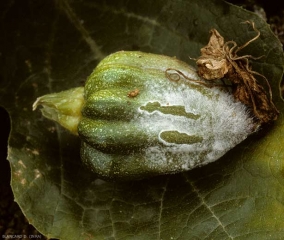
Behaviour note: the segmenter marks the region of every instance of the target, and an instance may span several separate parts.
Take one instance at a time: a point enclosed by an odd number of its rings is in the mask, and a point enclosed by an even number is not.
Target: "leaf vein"
[[[158,222],[159,226],[158,224],[158,239],[161,239],[161,225],[162,217],[163,209],[164,205],[163,207],[164,199],[165,195],[169,181],[169,179],[168,177],[164,187],[163,186],[163,190],[161,196],[161,202],[159,211]]]
[[[221,221],[217,215],[216,217],[216,215],[211,207],[212,206],[209,206],[206,202],[204,198],[199,192],[198,188],[194,185],[192,181],[191,181],[186,177],[185,176],[186,180],[192,188],[193,190],[201,201],[201,202],[208,210],[216,220],[218,224],[222,227],[223,231],[227,234],[230,239],[232,239],[234,238],[230,235]]]
[[[68,1],[66,0],[60,0],[58,6],[59,4],[59,9],[61,9],[63,11],[70,21],[81,34],[83,38],[90,48],[94,55],[94,58],[98,60],[104,59],[105,55],[100,49],[100,48],[96,42],[90,35],[86,28],[83,26],[82,22],[78,17],[71,7]]]

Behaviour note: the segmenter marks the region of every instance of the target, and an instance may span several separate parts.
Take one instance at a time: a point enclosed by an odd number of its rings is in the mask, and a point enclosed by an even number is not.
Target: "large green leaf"
[[[279,83],[283,70],[283,58],[282,47],[265,22],[254,14],[219,0],[158,0],[154,1],[146,0],[70,1],[72,0],[42,1],[10,1],[1,1],[0,69],[2,77],[0,88],[0,104],[8,110],[12,121],[12,129],[9,141],[9,159],[12,170],[12,186],[15,199],[30,222],[41,232],[48,237],[64,239],[260,239],[281,239],[284,235],[284,139],[283,113],[284,107],[279,92]],[[86,78],[103,57],[118,50],[138,50],[175,56],[190,63],[189,57],[197,57],[201,47],[208,43],[210,28],[215,28],[228,40],[235,40],[240,45],[255,36],[255,32],[241,21],[252,20],[261,32],[261,37],[242,51],[245,55],[266,56],[253,62],[254,69],[265,75],[272,84],[275,103],[282,113],[274,126],[251,137],[214,163],[182,174],[158,177],[142,181],[109,183],[99,179],[81,165],[79,154],[79,140],[54,123],[42,117],[39,111],[32,112],[32,104],[38,96],[45,94],[83,85]]]

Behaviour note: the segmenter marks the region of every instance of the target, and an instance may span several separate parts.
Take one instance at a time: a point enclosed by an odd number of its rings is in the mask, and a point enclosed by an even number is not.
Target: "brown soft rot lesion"
[[[266,77],[252,70],[248,59],[258,59],[250,55],[237,56],[237,53],[251,43],[259,38],[260,33],[256,28],[253,22],[246,21],[246,23],[250,24],[257,35],[243,45],[239,47],[235,41],[224,42],[224,39],[216,29],[211,29],[211,36],[208,45],[207,45],[201,49],[201,55],[197,60],[198,74],[205,79],[214,81],[215,80],[224,78],[229,79],[232,85],[232,94],[234,95],[235,99],[241,102],[250,108],[255,117],[255,123],[258,125],[269,123],[277,119],[279,113],[272,100],[272,93],[270,85]],[[267,86],[266,90],[257,80],[255,76],[261,77],[265,82]]]

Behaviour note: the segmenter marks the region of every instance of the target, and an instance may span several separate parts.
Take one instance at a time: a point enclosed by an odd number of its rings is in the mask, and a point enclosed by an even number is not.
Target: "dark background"
[[[9,234],[16,235],[32,235],[40,234],[26,220],[19,207],[14,201],[13,194],[10,185],[10,168],[9,163],[7,160],[7,145],[10,128],[10,121],[9,116],[6,110],[0,107],[0,168],[0,195],[1,193],[0,202],[0,236]],[[259,14],[267,20],[275,34],[279,37],[280,41],[284,44],[284,1],[278,0],[229,0],[228,2],[241,6],[248,10],[253,11]],[[4,80],[0,71],[0,82]],[[46,239],[42,235],[40,239]]]

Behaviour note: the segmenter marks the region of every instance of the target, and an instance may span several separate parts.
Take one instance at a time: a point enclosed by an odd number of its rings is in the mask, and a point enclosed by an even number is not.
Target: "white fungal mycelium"
[[[202,86],[199,90],[196,84],[188,83],[188,79],[180,79],[178,83],[174,82],[167,82],[166,86],[162,87],[160,83],[147,86],[147,92],[150,91],[154,97],[151,102],[146,101],[143,106],[139,108],[139,113],[134,121],[151,136],[156,136],[159,140],[157,144],[151,145],[145,149],[145,158],[146,164],[154,168],[162,168],[170,165],[173,171],[186,170],[209,163],[218,159],[228,151],[242,141],[253,132],[253,126],[252,119],[246,107],[241,102],[236,102],[231,94],[227,91],[218,87],[209,88]],[[168,142],[160,136],[166,132],[174,132],[193,139],[193,142],[185,143],[182,142],[176,143],[172,141]],[[176,107],[184,107],[185,113],[177,115],[160,110],[164,108]],[[156,104],[157,109],[149,111],[146,107],[150,104]],[[198,76],[191,72],[189,77],[198,81]],[[194,114],[193,117],[186,116],[186,114]]]

